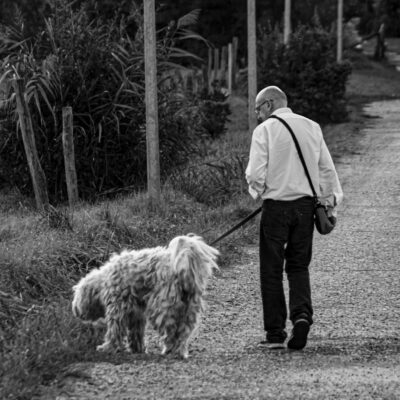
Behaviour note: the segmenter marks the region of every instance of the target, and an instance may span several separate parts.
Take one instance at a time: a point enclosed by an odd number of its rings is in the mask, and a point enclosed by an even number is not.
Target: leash
[[[262,207],[260,207],[254,211],[243,219],[243,220],[233,227],[223,234],[213,241],[210,245],[212,246],[224,238],[229,235],[243,225],[262,211]]]

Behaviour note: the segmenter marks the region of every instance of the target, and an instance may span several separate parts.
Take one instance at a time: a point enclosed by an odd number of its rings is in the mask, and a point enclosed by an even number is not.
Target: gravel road
[[[337,165],[345,195],[345,201],[339,212],[339,225],[331,235],[323,238],[316,233],[313,262],[311,268],[315,321],[311,331],[307,348],[301,352],[260,350],[256,345],[263,338],[258,273],[258,251],[256,247],[248,247],[242,264],[224,268],[212,280],[208,294],[208,309],[198,336],[191,346],[191,355],[188,362],[160,357],[154,334],[149,332],[149,354],[138,356],[133,355],[119,365],[105,363],[74,365],[75,370],[85,370],[86,378],[67,378],[53,387],[41,399],[313,399],[400,399],[400,302],[398,261],[400,257],[400,100],[374,102],[363,109],[369,120],[362,132],[358,148],[353,153],[339,159]]]

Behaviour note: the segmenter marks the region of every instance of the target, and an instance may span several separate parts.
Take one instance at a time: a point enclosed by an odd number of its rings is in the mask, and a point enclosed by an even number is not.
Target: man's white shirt
[[[287,201],[306,196],[313,196],[311,188],[290,132],[278,119],[268,119],[255,128],[252,137],[249,160],[246,172],[246,178],[249,185],[249,193],[255,199],[270,199]],[[290,108],[279,108],[273,113],[286,121],[292,129],[298,141],[316,192],[323,204],[334,207],[343,200],[343,192],[333,162],[327,147],[319,124],[298,114],[293,113]]]

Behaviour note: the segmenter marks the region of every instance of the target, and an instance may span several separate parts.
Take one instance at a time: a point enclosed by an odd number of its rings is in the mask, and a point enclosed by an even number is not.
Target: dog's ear
[[[175,261],[178,256],[178,255],[183,248],[187,240],[188,239],[184,236],[179,236],[172,239],[169,244],[168,247],[171,253],[171,259]]]
[[[213,267],[218,268],[214,260],[213,259],[214,253],[209,254],[207,250],[212,248],[217,254],[218,251],[205,244],[202,240],[197,240],[197,238],[190,238],[186,237],[179,237],[174,239],[173,247],[173,251],[171,251],[171,261],[173,270],[177,275],[180,282],[181,286],[185,291],[190,293],[201,292],[205,289],[208,278],[211,277]]]

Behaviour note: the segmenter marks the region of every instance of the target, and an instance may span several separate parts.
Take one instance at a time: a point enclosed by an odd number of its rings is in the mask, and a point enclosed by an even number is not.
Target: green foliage
[[[381,22],[385,22],[385,32],[387,36],[392,37],[400,37],[400,2],[397,0],[382,0],[379,4],[378,13],[381,17]]]
[[[382,23],[385,23],[385,32],[388,37],[400,37],[400,2],[397,0],[382,0],[378,2],[374,2],[373,0],[367,0],[360,8],[360,17],[359,29],[362,34],[370,34],[377,31]]]
[[[319,122],[340,121],[346,117],[345,97],[345,87],[351,68],[349,62],[337,63],[335,59],[335,40],[333,36],[320,28],[312,28],[302,27],[292,34],[289,46],[284,46],[276,32],[269,34],[264,32],[258,43],[258,64],[259,78],[258,83],[259,89],[271,85],[276,85],[282,88],[288,96],[289,104],[293,111],[304,115]]]
[[[209,93],[206,89],[201,93],[200,97],[202,104],[201,110],[203,115],[202,121],[202,125],[206,133],[212,138],[216,138],[225,132],[225,124],[230,112],[229,104],[226,101],[226,95],[217,88],[214,88],[213,92]]]
[[[19,13],[24,17],[24,24],[18,27],[22,30],[25,39],[28,39],[33,36],[44,27],[43,15],[45,15],[48,9],[49,0],[0,0],[0,24],[7,24],[14,19],[15,15]],[[14,26],[19,26],[16,22]]]
[[[52,16],[46,20],[46,29],[32,41],[19,40],[23,35],[14,28],[3,31],[4,44],[0,51],[4,59],[2,66],[4,73],[0,81],[7,82],[14,74],[24,79],[27,90],[27,96],[32,116],[40,160],[48,182],[49,193],[53,201],[65,199],[66,193],[61,134],[62,126],[61,107],[72,106],[74,114],[75,157],[80,197],[92,198],[99,194],[126,187],[143,187],[146,180],[146,153],[143,33],[141,11],[135,8],[129,19],[134,19],[138,28],[133,38],[127,33],[127,20],[109,20],[104,24],[102,19],[92,19],[85,10],[85,2],[80,9],[73,9],[60,0],[56,0]],[[202,119],[208,119],[206,106],[201,99],[188,96],[177,88],[167,91],[159,90],[159,124],[161,171],[164,177],[172,167],[186,161],[191,154],[199,150],[204,137],[209,134]],[[10,97],[3,103],[4,121],[0,143],[0,152],[2,161],[0,174],[6,177],[26,192],[32,191],[20,136],[15,136],[14,96],[10,90]],[[180,67],[178,62],[189,57],[196,59],[195,55],[181,49],[178,45],[187,38],[202,39],[186,29],[198,14],[194,12],[158,32],[159,38],[157,43],[158,69],[160,76],[170,69]],[[226,119],[225,113],[220,115],[218,128],[222,130]]]
[[[238,154],[233,154],[221,159],[200,163],[195,163],[175,172],[171,177],[172,182],[175,188],[190,195],[198,202],[214,206],[228,203],[231,199],[241,194],[247,190],[247,185],[244,180],[245,172],[245,159]]]

